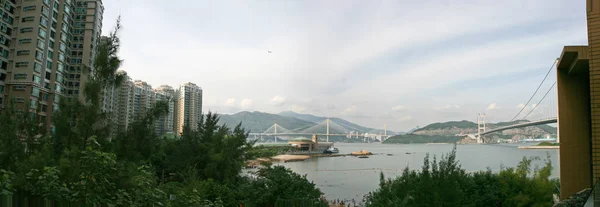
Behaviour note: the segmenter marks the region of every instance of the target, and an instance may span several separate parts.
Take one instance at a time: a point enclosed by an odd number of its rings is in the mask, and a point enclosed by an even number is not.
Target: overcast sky
[[[433,122],[456,120],[476,121],[477,112],[488,113],[488,121],[510,121],[529,98],[565,45],[587,45],[585,1],[561,0],[422,0],[418,1],[348,0],[331,1],[311,0],[263,0],[229,1],[179,0],[175,1],[153,0],[103,0],[105,8],[103,33],[107,34],[113,26],[117,16],[121,14],[123,23],[121,56],[125,61],[123,67],[133,79],[143,80],[156,87],[163,84],[175,86],[185,82],[194,82],[204,89],[204,112],[235,113],[243,110],[276,113],[289,110],[323,116],[340,117],[366,126],[382,128],[385,123],[391,130],[406,130]],[[555,98],[550,95],[528,119],[542,118],[551,112]],[[553,72],[537,97],[529,104],[528,109],[539,100],[555,79]]]

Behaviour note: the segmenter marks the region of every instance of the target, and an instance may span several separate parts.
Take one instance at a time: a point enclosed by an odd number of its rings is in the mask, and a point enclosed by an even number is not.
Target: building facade
[[[16,40],[10,46],[12,53],[3,50],[0,54],[5,58],[9,58],[7,73],[7,78],[5,94],[10,101],[14,103],[15,110],[25,112],[38,121],[44,123],[50,123],[53,111],[58,109],[58,103],[64,94],[65,76],[69,58],[69,40],[72,24],[73,2],[69,0],[39,0],[37,1],[18,1],[18,5],[12,6],[14,2],[2,1],[4,10],[12,10],[14,15],[13,28],[8,31],[8,24],[3,23],[2,27],[7,27],[6,32],[10,31],[12,39]],[[8,19],[10,13],[4,13]]]
[[[73,20],[73,28],[71,36],[71,48],[68,72],[68,80],[66,86],[66,93],[70,95],[77,96],[80,100],[84,100],[83,93],[83,88],[89,78],[89,76],[93,74],[95,70],[93,62],[96,55],[96,48],[101,38],[103,14],[104,10],[101,0],[75,0]],[[103,109],[107,111],[110,104],[103,99]],[[103,92],[110,94],[111,90]]]
[[[0,27],[0,107],[10,106],[19,112],[27,113],[36,120],[47,125],[51,130],[51,118],[54,111],[58,109],[60,100],[69,93],[68,84],[75,85],[71,80],[83,78],[80,74],[70,74],[73,59],[71,56],[73,47],[72,40],[75,22],[74,18],[79,10],[78,3],[82,0],[9,0],[0,2],[0,13],[1,17]],[[103,7],[100,0],[93,0],[96,9],[94,16],[100,20],[86,23],[90,28],[94,27],[97,36],[100,32]],[[86,44],[90,47],[78,49],[83,54],[94,54],[95,40],[90,39]]]
[[[171,86],[165,85],[161,85],[159,88],[155,89],[155,101],[166,101],[168,106],[168,110],[167,115],[163,117],[159,117],[156,121],[156,132],[158,135],[173,134],[174,132],[174,126],[175,110],[174,112],[175,104],[175,99],[174,101],[175,94],[175,90]]]
[[[565,46],[558,61],[557,70],[558,116],[558,135],[560,139],[560,185],[561,198],[564,199],[584,189],[592,187],[597,184],[600,177],[600,0],[586,0],[588,42],[588,46]],[[600,206],[600,194],[596,188],[593,196],[595,206]]]
[[[176,133],[179,134],[183,133],[184,126],[188,126],[195,131],[200,120],[202,115],[202,89],[195,84],[188,82],[178,87],[176,93],[175,114],[175,125]]]

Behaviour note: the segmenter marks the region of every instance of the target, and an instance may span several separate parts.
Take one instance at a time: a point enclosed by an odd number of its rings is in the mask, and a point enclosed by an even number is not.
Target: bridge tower
[[[274,124],[274,139],[275,143],[277,143],[277,139],[276,135],[277,133],[277,126],[278,126],[275,122]]]
[[[481,144],[482,142],[483,144],[483,139],[481,133],[484,133],[486,129],[486,114],[484,113],[480,113],[478,114],[477,123],[477,128],[478,132],[477,137],[477,143]]]
[[[326,123],[326,142],[329,142],[329,124],[330,120],[331,119],[327,118]]]

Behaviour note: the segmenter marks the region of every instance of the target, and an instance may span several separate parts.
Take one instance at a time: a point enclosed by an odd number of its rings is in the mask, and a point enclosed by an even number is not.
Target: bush
[[[541,168],[537,167],[531,168],[531,162],[540,158],[523,158],[516,168],[504,168],[498,173],[494,173],[490,170],[473,173],[466,173],[456,159],[456,145],[451,152],[437,161],[435,156],[430,160],[429,156],[425,156],[423,167],[419,172],[406,168],[400,176],[386,183],[383,177],[379,189],[367,196],[368,206],[549,206],[553,204],[552,197],[557,180],[549,179],[552,167],[549,157],[545,162],[545,166]]]

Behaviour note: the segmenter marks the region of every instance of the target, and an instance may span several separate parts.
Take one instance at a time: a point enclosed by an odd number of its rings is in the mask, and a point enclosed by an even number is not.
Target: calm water
[[[300,174],[306,174],[308,179],[312,181],[325,193],[325,197],[329,199],[354,199],[358,201],[362,199],[363,195],[378,188],[379,174],[382,170],[386,177],[396,177],[407,166],[411,169],[420,169],[426,154],[441,156],[443,154],[450,152],[453,146],[452,144],[432,144],[428,145],[422,144],[400,145],[349,143],[336,143],[336,147],[340,149],[340,153],[346,154],[363,149],[376,154],[365,159],[350,156],[342,157],[335,157],[313,158],[300,162],[280,163]],[[558,149],[519,149],[513,144],[500,144],[496,145],[457,145],[457,157],[462,167],[468,171],[475,171],[484,170],[489,167],[494,171],[499,171],[501,166],[514,167],[524,157],[530,157],[537,156],[545,160],[547,153],[551,156],[553,167],[553,177],[559,177],[558,154]],[[533,164],[543,165],[543,161],[538,161]],[[393,156],[386,155],[393,154]]]

